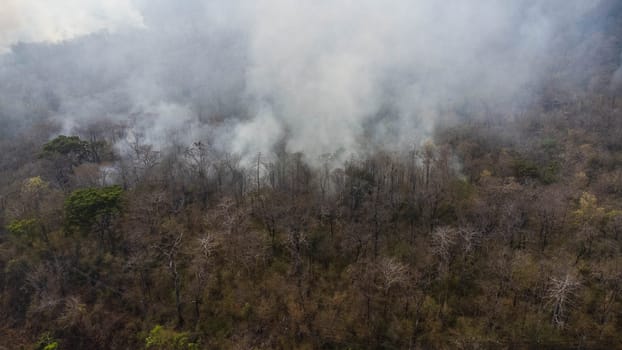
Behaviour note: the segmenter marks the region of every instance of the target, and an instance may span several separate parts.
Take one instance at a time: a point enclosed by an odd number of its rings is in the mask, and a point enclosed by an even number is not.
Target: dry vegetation
[[[510,123],[499,118],[461,123],[438,130],[435,141],[400,154],[382,152],[354,157],[341,166],[333,166],[328,155],[319,166],[309,167],[301,155],[277,151],[271,155],[259,155],[252,166],[242,167],[234,155],[216,153],[207,142],[160,152],[137,141],[130,156],[120,158],[110,146],[116,136],[124,134],[123,127],[95,125],[76,138],[59,138],[45,142],[54,131],[50,125],[38,125],[20,137],[3,142],[0,208],[0,302],[2,306],[0,339],[10,348],[73,349],[331,348],[615,348],[621,346],[622,312],[622,121],[620,100],[611,95],[585,97],[551,107],[535,107]]]

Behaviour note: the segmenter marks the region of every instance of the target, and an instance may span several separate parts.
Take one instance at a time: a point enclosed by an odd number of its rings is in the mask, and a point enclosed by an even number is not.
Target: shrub
[[[148,349],[175,350],[199,350],[199,344],[195,342],[190,342],[188,332],[179,332],[165,328],[161,325],[157,325],[152,328],[145,340],[145,348]]]

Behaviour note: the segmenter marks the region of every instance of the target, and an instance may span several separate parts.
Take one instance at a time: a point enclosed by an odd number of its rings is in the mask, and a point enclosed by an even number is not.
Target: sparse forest
[[[405,63],[390,60],[381,103],[360,110],[352,106],[374,96],[358,78],[386,55],[366,52],[367,36],[344,55],[304,55],[305,65],[290,67],[296,53],[325,42],[313,37],[309,45],[285,49],[284,59],[267,60],[271,69],[225,69],[247,65],[235,31],[175,32],[185,17],[160,31],[99,34],[52,44],[17,44],[0,59],[0,350],[127,349],[171,350],[236,349],[622,349],[622,5],[604,0],[577,23],[551,20],[541,27],[561,31],[539,48],[506,49],[514,44],[483,36],[482,54],[465,51],[467,62],[446,74],[422,58],[422,71],[398,66]],[[534,66],[550,54],[555,64],[508,74],[522,80],[519,88],[498,72]],[[520,44],[528,43],[541,18],[527,12]],[[524,7],[551,15],[530,2],[513,1],[494,9],[503,15]],[[245,104],[253,93],[284,109],[256,110]],[[432,37],[429,61],[453,62],[455,53],[436,52]],[[319,155],[303,148],[314,144],[335,146],[335,152]],[[423,142],[408,134],[433,123]],[[270,30],[250,47],[256,48],[275,40]],[[275,95],[250,90],[265,79]],[[423,91],[438,80],[445,82],[448,90]],[[289,108],[317,117],[278,115]],[[523,17],[515,15],[508,30],[511,36]],[[212,72],[193,59],[197,55],[215,67]],[[328,47],[349,47],[350,41],[329,41]],[[384,99],[413,112],[416,122]],[[458,35],[458,42],[479,43],[479,39]],[[351,58],[370,54],[370,66]],[[155,109],[132,104],[151,99]],[[176,121],[190,131],[180,136]],[[329,68],[310,64],[325,59]],[[277,80],[273,65],[285,72]],[[194,42],[203,38],[209,51]],[[333,75],[347,82],[333,85]],[[412,97],[397,88],[411,88]],[[411,54],[400,49],[386,54]]]
[[[214,153],[208,143],[199,142],[162,153],[136,142],[131,157],[120,158],[110,149],[115,137],[124,134],[121,125],[86,129],[84,135],[46,139],[55,133],[50,125],[41,125],[2,145],[2,208],[1,265],[2,340],[13,339],[8,347],[33,346],[38,349],[81,349],[135,348],[162,349],[239,348],[615,348],[621,345],[622,309],[622,124],[620,100],[613,96],[592,96],[548,109],[539,108],[513,122],[472,122],[439,129],[433,142],[399,153],[379,152],[351,158],[342,166],[334,166],[328,154],[313,168],[300,155],[278,150],[269,155],[258,154],[253,165],[241,166],[235,155]]]

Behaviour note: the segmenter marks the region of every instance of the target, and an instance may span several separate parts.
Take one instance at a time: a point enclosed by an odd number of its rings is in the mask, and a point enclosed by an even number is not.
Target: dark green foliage
[[[516,159],[513,165],[513,168],[515,176],[520,179],[524,179],[528,178],[535,179],[539,177],[539,171],[537,165],[531,161],[523,159]]]
[[[61,135],[46,143],[43,148],[44,152],[49,153],[57,153],[61,154],[66,155],[70,153],[82,153],[86,152],[87,142],[83,141],[77,136],[69,136]]]
[[[76,228],[82,231],[88,230],[99,220],[108,218],[114,214],[118,213],[121,207],[123,189],[119,186],[109,186],[111,187],[79,189],[71,193],[65,202],[65,225],[68,230],[72,230]]]
[[[544,165],[539,165],[531,160],[519,158],[515,160],[512,166],[513,172],[515,177],[522,181],[529,180],[537,180],[544,184],[550,184],[557,181],[557,175],[559,171],[559,164],[555,160]]]
[[[112,160],[114,157],[112,149],[110,144],[104,140],[96,140],[86,141],[77,136],[70,136],[60,135],[43,145],[42,151],[39,157],[46,158],[51,158],[60,157],[69,160],[71,164],[75,166],[85,162],[90,162],[99,163],[103,161]]]
[[[56,155],[61,155],[70,158],[73,162],[78,163],[88,160],[90,155],[89,148],[89,143],[80,139],[78,136],[69,136],[61,135],[44,144],[42,155],[44,157],[50,157]]]

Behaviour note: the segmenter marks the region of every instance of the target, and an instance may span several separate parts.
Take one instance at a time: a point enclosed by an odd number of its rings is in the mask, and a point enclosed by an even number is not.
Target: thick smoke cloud
[[[73,38],[100,30],[118,31],[128,27],[142,26],[142,16],[133,5],[130,0],[55,0],[51,1],[29,0],[3,0],[0,9],[0,53],[8,50],[10,45],[18,41],[32,42],[45,41],[56,42]]]
[[[99,119],[128,122],[150,142],[163,147],[171,140],[186,143],[210,137],[214,146],[251,157],[258,152],[268,153],[275,144],[283,141],[288,152],[302,151],[312,160],[321,154],[342,149],[346,153],[367,148],[399,149],[422,141],[440,121],[464,116],[475,104],[500,114],[529,103],[547,75],[570,44],[567,33],[575,33],[599,2],[578,0],[450,1],[294,0],[232,1],[115,0],[99,7],[87,7],[81,20],[74,23],[64,5],[83,6],[69,0],[44,2],[10,1],[12,9],[1,15],[0,45],[22,41],[43,41],[38,44],[15,44],[10,52],[0,57],[0,115],[5,125],[16,125],[47,118],[61,121],[66,132]],[[29,3],[66,12],[50,24],[47,18],[16,16],[15,8],[37,7]],[[53,28],[56,22],[66,26],[49,35],[45,28]],[[33,23],[33,32],[24,31]]]
[[[622,90],[622,65],[620,65],[614,73],[612,79],[611,83],[611,87],[616,90]],[[622,54],[620,57],[620,62],[622,62]]]

